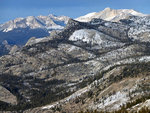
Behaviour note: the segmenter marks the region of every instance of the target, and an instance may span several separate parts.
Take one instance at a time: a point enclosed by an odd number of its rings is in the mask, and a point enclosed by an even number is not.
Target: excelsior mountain
[[[97,12],[93,12],[77,18],[75,20],[83,22],[88,22],[92,20],[94,18],[98,18],[108,21],[115,21],[113,22],[119,21],[119,20],[128,18],[130,16],[146,16],[146,14],[143,14],[132,9],[121,9],[117,10],[109,8],[105,8],[103,11]]]

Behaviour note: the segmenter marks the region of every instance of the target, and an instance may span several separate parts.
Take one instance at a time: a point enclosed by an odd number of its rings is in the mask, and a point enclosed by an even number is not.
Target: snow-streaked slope
[[[96,48],[111,47],[122,45],[124,45],[116,39],[113,38],[109,36],[95,30],[91,29],[80,29],[82,30],[78,30],[73,33],[70,37],[69,40],[72,41],[78,41],[85,42],[85,43],[93,45],[95,49]]]
[[[2,32],[7,32],[17,28],[26,28],[28,27],[32,29],[42,28],[43,29],[63,29],[64,27],[67,23],[69,19],[69,17],[63,16],[55,16],[51,14],[52,15],[46,16],[39,16],[35,17],[33,16],[29,16],[25,18],[18,18],[14,20],[12,20],[0,25],[0,30],[4,31]]]
[[[108,8],[105,8],[103,11],[90,13],[84,16],[82,16],[76,19],[78,21],[84,22],[88,22],[92,20],[94,18],[98,18],[103,19],[109,21],[119,21],[120,19],[124,19],[130,16],[146,16],[146,15],[136,11],[132,9],[121,9],[117,10]]]
[[[131,37],[132,37],[133,40],[138,40],[142,42],[150,42],[150,26],[149,28],[150,24],[150,16],[146,16],[144,17],[132,17],[127,20],[128,21],[130,21],[129,25],[130,23],[130,28],[128,32],[128,36]]]

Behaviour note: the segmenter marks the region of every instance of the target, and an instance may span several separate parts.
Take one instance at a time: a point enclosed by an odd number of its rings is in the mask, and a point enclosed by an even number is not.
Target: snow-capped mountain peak
[[[113,21],[115,22],[121,20],[119,19],[124,19],[129,17],[130,16],[148,16],[145,14],[143,14],[132,9],[117,9],[119,10],[112,9],[108,7],[103,10],[104,11],[90,13],[84,16],[82,16],[76,19],[78,21],[84,22],[88,22],[92,20],[94,18],[98,18],[103,19],[109,21]]]
[[[65,16],[56,16],[51,14],[48,16],[36,16],[38,17],[33,16],[29,16],[25,18],[17,18],[13,20],[12,20],[0,25],[0,31],[7,32],[17,28],[26,28],[28,27],[32,29],[40,28],[49,29],[60,29],[64,28],[64,27],[67,23],[69,19],[69,17]]]
[[[108,11],[113,10],[109,7],[107,7],[103,10],[106,11]]]

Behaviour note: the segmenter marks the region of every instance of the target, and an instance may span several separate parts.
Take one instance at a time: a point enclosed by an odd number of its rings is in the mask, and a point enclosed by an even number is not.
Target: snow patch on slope
[[[50,109],[62,103],[64,103],[68,102],[73,99],[75,99],[75,98],[80,96],[86,92],[89,91],[90,87],[91,86],[88,86],[84,88],[80,90],[79,90],[68,97],[62,100],[60,100],[60,101],[47,106],[42,107],[42,109]]]
[[[85,42],[85,43],[93,45],[93,49],[97,49],[95,48],[99,49],[105,47],[112,47],[120,45],[124,45],[122,43],[115,39],[109,36],[95,30],[91,29],[80,29],[82,30],[78,30],[73,33],[69,38],[70,41],[78,41]]]
[[[107,106],[112,106],[112,105],[114,106],[110,108],[117,109],[119,109],[121,105],[125,104],[129,99],[128,97],[127,99],[127,94],[124,92],[119,92],[121,91],[117,92],[116,94],[110,96],[103,101],[103,103],[97,104],[96,107],[102,109],[106,107],[106,106],[109,107]]]

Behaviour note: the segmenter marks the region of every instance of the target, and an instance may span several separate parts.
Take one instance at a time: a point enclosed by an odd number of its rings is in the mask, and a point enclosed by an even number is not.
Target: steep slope
[[[145,16],[147,15],[138,12],[132,9],[121,9],[117,10],[109,8],[105,8],[103,11],[90,13],[84,16],[79,17],[75,20],[83,22],[88,22],[92,20],[93,18],[97,18],[104,19],[104,20],[116,22],[120,20],[121,19],[125,19],[129,17],[130,16]]]
[[[80,22],[70,19],[66,27],[60,32],[55,33],[49,37],[45,37],[40,39],[33,38],[29,40],[27,44],[19,51],[14,52],[14,54],[4,56],[0,57],[0,85],[8,89],[13,95],[17,96],[18,104],[14,106],[10,106],[5,108],[1,108],[1,110],[9,110],[14,111],[23,110],[29,109],[29,113],[32,107],[38,110],[42,112],[43,109],[48,111],[55,107],[58,103],[71,101],[82,94],[83,94],[90,90],[92,86],[85,87],[91,83],[95,80],[103,80],[101,86],[106,90],[112,82],[110,82],[112,75],[105,75],[101,79],[101,76],[96,76],[100,74],[99,73],[117,65],[125,65],[133,63],[137,63],[146,62],[150,61],[150,44],[149,40],[145,42],[141,40],[141,35],[137,35],[136,34],[138,41],[133,39],[134,33],[130,32],[129,36],[130,26],[132,26],[135,30],[141,27],[141,33],[144,28],[142,24],[141,25],[138,23],[138,19],[143,20],[139,22],[145,23],[145,26],[149,26],[148,18],[142,17],[130,17],[130,20],[123,20],[118,23],[110,22],[99,19],[94,19],[90,22],[86,23]],[[84,108],[90,108],[95,109],[95,103],[92,107],[87,106]],[[39,108],[35,108],[42,106],[47,105],[49,104],[51,105]],[[134,26],[134,24],[138,24],[139,27]],[[92,99],[86,102],[93,102]],[[122,105],[119,102],[115,105]],[[122,81],[122,79],[118,79],[118,82]],[[121,76],[125,77],[123,74],[119,74]],[[94,93],[96,94],[95,89],[93,89]],[[121,88],[115,92],[122,90]],[[64,98],[70,95],[70,97]],[[133,21],[130,23],[131,19]],[[124,95],[121,97],[124,98]],[[106,79],[102,79],[106,77]],[[99,93],[101,93],[102,89]],[[61,101],[59,100],[64,99]]]
[[[143,108],[143,107],[147,107],[150,109],[149,103],[150,95],[150,87],[149,83],[150,79],[150,73],[149,68],[150,62],[146,63],[142,63],[121,65],[118,65],[101,72],[101,73],[97,74],[96,80],[91,84],[87,87],[79,91],[76,95],[72,95],[72,98],[69,97],[54,104],[36,109],[32,110],[35,112],[41,110],[41,112],[47,111],[52,112],[65,112],[69,111],[71,113],[82,111],[90,110],[94,111],[94,110],[106,112],[114,113],[113,111],[124,112],[136,112]]]

